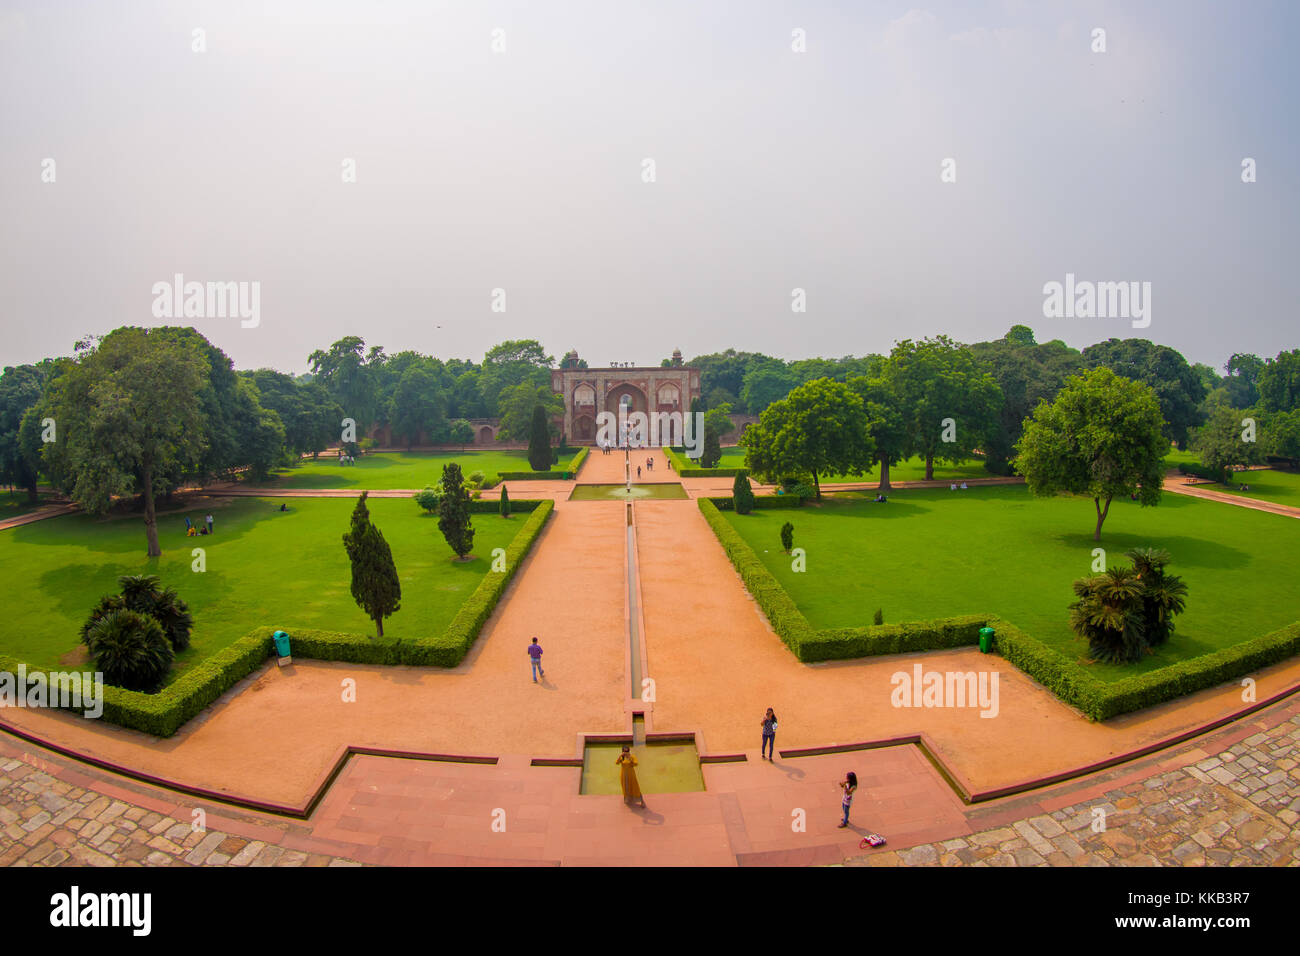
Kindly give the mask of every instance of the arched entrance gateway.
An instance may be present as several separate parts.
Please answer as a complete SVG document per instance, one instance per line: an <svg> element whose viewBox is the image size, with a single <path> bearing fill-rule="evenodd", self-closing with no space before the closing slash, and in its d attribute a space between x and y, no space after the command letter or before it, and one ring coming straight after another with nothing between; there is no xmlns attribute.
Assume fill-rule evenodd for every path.
<svg viewBox="0 0 1300 956"><path fill-rule="evenodd" d="M599 433L599 414L605 412L618 416L622 406L629 413L638 412L652 416L656 413L684 415L688 412L692 401L700 396L700 378L698 369L682 366L680 352L674 352L671 364L664 366L619 366L606 369L570 367L552 370L552 388L561 395L564 405L563 432L573 443L594 444ZM577 355L571 352L566 358L566 365L577 365Z"/></svg>

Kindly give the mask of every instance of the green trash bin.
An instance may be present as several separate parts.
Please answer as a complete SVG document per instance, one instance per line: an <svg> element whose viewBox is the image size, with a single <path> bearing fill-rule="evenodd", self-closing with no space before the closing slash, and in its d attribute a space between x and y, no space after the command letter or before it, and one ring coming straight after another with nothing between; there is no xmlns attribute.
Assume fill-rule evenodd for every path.
<svg viewBox="0 0 1300 956"><path fill-rule="evenodd" d="M979 645L981 653L990 653L992 641L994 634L994 629L986 626L979 629Z"/></svg>
<svg viewBox="0 0 1300 956"><path fill-rule="evenodd" d="M276 630L272 636L279 657L284 658L290 656L290 650L289 635L282 630Z"/></svg>

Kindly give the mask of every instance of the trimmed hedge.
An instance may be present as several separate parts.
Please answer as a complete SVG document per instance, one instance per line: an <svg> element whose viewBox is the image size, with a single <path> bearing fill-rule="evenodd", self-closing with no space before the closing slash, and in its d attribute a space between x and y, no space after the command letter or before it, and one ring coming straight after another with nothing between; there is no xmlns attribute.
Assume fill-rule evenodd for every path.
<svg viewBox="0 0 1300 956"><path fill-rule="evenodd" d="M469 510L470 514L499 514L499 499L488 499L471 500ZM529 499L510 499L511 513L528 513L533 511L541 504L543 500Z"/></svg>
<svg viewBox="0 0 1300 956"><path fill-rule="evenodd" d="M977 645L981 626L994 628L994 648L1001 657L1094 721L1102 721L1223 684L1300 654L1300 622L1240 644L1111 683L1101 681L1077 663L1001 618L987 615L970 615L900 624L815 630L777 579L768 570L751 547L721 514L715 499L700 498L699 507L740 576L776 632L802 662L811 662Z"/></svg>
<svg viewBox="0 0 1300 956"><path fill-rule="evenodd" d="M1222 483L1224 475L1204 466L1199 463L1180 463L1177 470L1184 475L1188 475Z"/></svg>
<svg viewBox="0 0 1300 956"><path fill-rule="evenodd" d="M753 503L753 508L766 510L799 508L803 505L804 499L796 495L771 495L759 496L755 495ZM732 496L720 497L707 498L720 510L727 511L734 510L734 500Z"/></svg>
<svg viewBox="0 0 1300 956"><path fill-rule="evenodd" d="M498 475L498 481L494 483L493 487L503 481L551 480L561 480L561 472L552 471L542 472L530 472L500 472Z"/></svg>
<svg viewBox="0 0 1300 956"><path fill-rule="evenodd" d="M159 737L169 737L232 686L260 666L270 653L272 628L259 628L190 668L156 694L149 694L107 685L103 685L103 720ZM20 662L12 657L0 656L0 671L16 674ZM35 675L29 670L29 680Z"/></svg>
<svg viewBox="0 0 1300 956"><path fill-rule="evenodd" d="M570 461L567 467L567 471L572 475L576 477L577 472L585 460L590 450L588 447L581 447Z"/></svg>
<svg viewBox="0 0 1300 956"><path fill-rule="evenodd" d="M411 641L309 629L295 629L290 634L292 656L308 659L333 660L357 663L456 666L465 657L516 571L554 511L553 500L516 502L531 513L506 549L506 572L488 572L443 633ZM103 720L159 737L169 737L241 679L256 670L272 653L271 635L276 628L260 627L187 670L155 695L104 685ZM0 655L0 672L17 673L21 661ZM498 503L484 502L491 512Z"/></svg>
<svg viewBox="0 0 1300 956"><path fill-rule="evenodd" d="M748 474L748 468L703 468L692 465L682 452L670 447L664 446L662 450L667 458L671 461L673 469L677 472L680 477L734 477L738 474Z"/></svg>

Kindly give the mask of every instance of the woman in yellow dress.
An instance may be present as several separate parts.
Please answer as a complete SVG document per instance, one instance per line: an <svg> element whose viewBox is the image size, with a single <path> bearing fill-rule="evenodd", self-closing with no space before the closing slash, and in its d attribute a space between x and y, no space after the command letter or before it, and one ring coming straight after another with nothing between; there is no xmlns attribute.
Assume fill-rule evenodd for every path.
<svg viewBox="0 0 1300 956"><path fill-rule="evenodd" d="M639 801L640 807L645 808L646 804L640 790L635 770L638 761L630 752L629 745L623 745L621 754L616 760L616 764L621 765L621 773L620 780L625 802L630 805L634 801Z"/></svg>

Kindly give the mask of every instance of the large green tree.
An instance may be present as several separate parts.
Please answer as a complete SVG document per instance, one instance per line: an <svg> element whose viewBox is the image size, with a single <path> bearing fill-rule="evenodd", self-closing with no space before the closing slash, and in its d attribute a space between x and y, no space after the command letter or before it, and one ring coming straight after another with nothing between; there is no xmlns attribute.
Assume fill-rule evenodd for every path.
<svg viewBox="0 0 1300 956"><path fill-rule="evenodd" d="M388 420L392 427L394 435L404 438L408 448L414 445L423 433L431 442L447 435L448 398L434 370L424 364L411 364L402 374L388 402Z"/></svg>
<svg viewBox="0 0 1300 956"><path fill-rule="evenodd" d="M197 465L205 449L206 424L201 399L209 368L206 354L191 337L175 336L169 328L146 329L123 327L107 335L95 347L84 350L77 361L67 364L46 392L49 413L56 421L58 441L45 447L44 460L67 492L87 513L106 514L116 497L137 493L143 497L147 552L152 558L161 554L157 532L155 496L170 489L168 476Z"/></svg>
<svg viewBox="0 0 1300 956"><path fill-rule="evenodd" d="M1191 443L1191 448L1205 467L1215 472L1221 482L1229 479L1229 468L1263 463L1264 451L1257 433L1250 442L1243 439L1248 433L1243 423L1244 412L1222 405L1214 411L1209 421L1197 431Z"/></svg>
<svg viewBox="0 0 1300 956"><path fill-rule="evenodd" d="M1300 348L1289 352L1281 352L1273 359L1267 361L1258 373L1259 406L1267 412L1285 412L1294 410L1300 406Z"/></svg>
<svg viewBox="0 0 1300 956"><path fill-rule="evenodd" d="M1208 393L1207 385L1177 350L1145 339L1112 339L1084 348L1082 356L1088 367L1107 367L1117 374L1148 385L1157 396L1165 423L1164 430L1166 437L1181 449L1186 449L1192 430L1203 423L1201 405Z"/></svg>
<svg viewBox="0 0 1300 956"><path fill-rule="evenodd" d="M906 416L900 399L885 379L857 375L846 383L863 399L865 409L870 422L869 433L875 445L876 458L880 466L879 490L884 491L891 489L890 468L906 459L909 435Z"/></svg>
<svg viewBox="0 0 1300 956"><path fill-rule="evenodd" d="M832 474L858 475L870 470L875 457L875 446L869 432L871 424L860 396L845 384L827 379L817 379L795 388L786 398L773 403L763 412L758 423L749 427L742 436L741 445L746 448L746 464L751 473L768 480L776 480L787 474L810 475L820 501L819 475Z"/></svg>
<svg viewBox="0 0 1300 956"><path fill-rule="evenodd" d="M970 457L994 431L1002 396L996 381L980 367L969 351L944 335L915 342L906 339L894 346L882 376L901 405L908 434L909 452L923 456L926 463L925 479L932 480L934 460L958 462Z"/></svg>
<svg viewBox="0 0 1300 956"><path fill-rule="evenodd" d="M369 491L363 491L353 511L350 530L343 535L343 542L350 561L352 573L351 592L356 602L377 625L377 636L383 637L383 620L400 609L401 585L390 548L379 529L371 523L366 501Z"/></svg>
<svg viewBox="0 0 1300 956"><path fill-rule="evenodd" d="M1053 403L1040 402L1016 447L1015 467L1025 477L1031 492L1042 497L1066 493L1092 497L1096 513L1094 540L1100 540L1101 530L1115 495L1137 496L1142 505L1158 504L1163 480L1163 459L1168 449L1159 403L1151 387L1119 376L1104 366L1070 378Z"/></svg>
<svg viewBox="0 0 1300 956"><path fill-rule="evenodd" d="M22 421L27 412L40 402L44 385L50 370L48 364L44 367L25 365L5 368L0 378L0 482L25 489L31 503L37 502L38 462L25 452L21 437Z"/></svg>
<svg viewBox="0 0 1300 956"><path fill-rule="evenodd" d="M553 391L549 384L539 385L531 381L526 381L507 388L502 392L499 402L500 426L496 436L498 441L523 441L531 439L531 425L537 408L542 408L553 438L556 430L550 424L553 418L564 414L563 398Z"/></svg>
<svg viewBox="0 0 1300 956"><path fill-rule="evenodd" d="M375 418L378 400L375 388L375 363L367 361L364 340L357 336L347 336L332 344L328 350L315 350L308 358L315 382L322 386L341 408L345 417L352 418L358 425L358 436L362 435ZM340 427L336 424L336 434Z"/></svg>
<svg viewBox="0 0 1300 956"><path fill-rule="evenodd" d="M550 385L550 369L555 363L553 356L545 354L545 350L536 339L506 341L491 348L485 355L479 375L479 386L487 416L496 416L500 414L500 400L506 389L524 382L529 382L537 386Z"/></svg>

